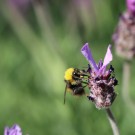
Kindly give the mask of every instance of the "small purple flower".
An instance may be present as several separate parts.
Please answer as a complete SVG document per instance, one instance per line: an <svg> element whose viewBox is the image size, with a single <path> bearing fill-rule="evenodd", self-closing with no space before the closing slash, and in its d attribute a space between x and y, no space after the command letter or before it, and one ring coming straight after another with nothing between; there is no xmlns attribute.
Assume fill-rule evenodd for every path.
<svg viewBox="0 0 135 135"><path fill-rule="evenodd" d="M115 29L115 31L112 37L115 47L115 50L117 55L125 60L133 60L131 59L135 58L135 11L134 14L132 13L128 10L122 14L119 19L119 21Z"/></svg>
<svg viewBox="0 0 135 135"><path fill-rule="evenodd" d="M19 125L16 124L11 127L12 128L6 127L4 131L4 135L22 135L21 129Z"/></svg>
<svg viewBox="0 0 135 135"><path fill-rule="evenodd" d="M13 6L17 8L21 11L27 11L28 7L30 7L31 1L32 0L7 0L11 7L12 6Z"/></svg>
<svg viewBox="0 0 135 135"><path fill-rule="evenodd" d="M135 14L135 0L126 0L127 7L128 11L132 13L134 16Z"/></svg>
<svg viewBox="0 0 135 135"><path fill-rule="evenodd" d="M87 43L82 47L81 51L82 53L88 61L91 67L90 71L89 69L90 75L88 83L89 88L91 89L90 92L89 97L88 95L89 100L90 100L95 103L96 107L100 109L103 108L108 108L113 102L116 96L116 94L114 90L114 86L117 85L118 82L113 74L114 74L114 69L111 65L107 71L107 65L112 61L113 57L111 51L111 45L109 45L103 62L101 59L97 65L92 56L92 54L89 48L88 43Z"/></svg>

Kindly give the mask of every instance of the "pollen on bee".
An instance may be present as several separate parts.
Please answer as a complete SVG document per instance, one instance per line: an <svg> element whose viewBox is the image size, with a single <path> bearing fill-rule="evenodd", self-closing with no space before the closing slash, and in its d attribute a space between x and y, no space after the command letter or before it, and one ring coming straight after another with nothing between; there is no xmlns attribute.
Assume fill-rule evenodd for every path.
<svg viewBox="0 0 135 135"><path fill-rule="evenodd" d="M68 68L65 72L65 74L64 79L68 81L69 79L71 82L72 78L72 75L74 71L74 68Z"/></svg>

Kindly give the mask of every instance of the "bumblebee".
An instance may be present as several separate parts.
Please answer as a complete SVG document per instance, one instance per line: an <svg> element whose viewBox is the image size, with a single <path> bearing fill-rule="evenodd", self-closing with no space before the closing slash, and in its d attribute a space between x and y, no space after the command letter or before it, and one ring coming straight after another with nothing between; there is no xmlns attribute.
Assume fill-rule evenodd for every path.
<svg viewBox="0 0 135 135"><path fill-rule="evenodd" d="M84 80L88 80L89 79L85 77L88 77L88 71L82 70L75 68L70 68L66 70L65 73L64 80L66 84L64 95L64 103L65 105L66 92L68 91L74 95L81 96L85 94L85 92L84 88L87 86L88 82ZM85 86L81 85L84 84L85 84Z"/></svg>

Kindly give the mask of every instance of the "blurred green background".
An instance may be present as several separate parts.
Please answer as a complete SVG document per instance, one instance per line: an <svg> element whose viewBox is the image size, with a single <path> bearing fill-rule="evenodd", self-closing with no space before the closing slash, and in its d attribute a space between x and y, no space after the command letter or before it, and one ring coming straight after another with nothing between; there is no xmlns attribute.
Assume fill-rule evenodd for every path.
<svg viewBox="0 0 135 135"><path fill-rule="evenodd" d="M88 41L94 57L97 62L102 58L103 60L108 44L112 43L112 34L117 23L120 13L126 9L125 2L124 0L115 1L109 0L48 0L6 0L0 2L0 134L3 134L4 128L6 125L11 127L14 123L18 123L21 126L23 134L36 135L103 135L107 134L111 135L112 131L104 110L97 110L93 103L89 102L85 97L77 98L67 93L65 106L63 103L63 98L65 86L63 79L65 70L69 67L75 67L80 68L87 67L87 62L80 52L81 46ZM119 81L119 85L115 87L118 95L111 108L115 116L122 135L135 135L135 121L133 121L135 117L134 108L130 108L124 103L121 90L122 90L122 67L123 61L115 55L114 49L113 48L114 60L112 63L115 68L116 77ZM130 96L135 102L135 95L134 88L135 76L134 61L132 64L132 75L130 83Z"/></svg>

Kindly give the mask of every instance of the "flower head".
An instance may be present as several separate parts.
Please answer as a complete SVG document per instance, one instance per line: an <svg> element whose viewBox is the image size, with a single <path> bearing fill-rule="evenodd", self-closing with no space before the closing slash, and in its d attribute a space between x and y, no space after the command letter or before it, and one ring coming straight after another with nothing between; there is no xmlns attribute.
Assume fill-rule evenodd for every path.
<svg viewBox="0 0 135 135"><path fill-rule="evenodd" d="M128 11L132 13L134 16L135 14L135 0L126 0L127 7Z"/></svg>
<svg viewBox="0 0 135 135"><path fill-rule="evenodd" d="M116 54L125 60L129 60L128 61L133 59L134 57L135 59L135 37L134 39L135 35L135 0L126 0L127 10L123 12L119 18L118 24L117 25L115 29L115 31L112 37L112 39L114 43L115 46Z"/></svg>
<svg viewBox="0 0 135 135"><path fill-rule="evenodd" d="M107 71L107 68L108 64L112 61L113 57L111 51L111 45L109 45L103 62L101 59L97 65L92 56L92 54L88 45L88 43L87 43L82 47L81 51L82 53L88 61L91 67L91 70L89 70L90 74L89 80L88 85L89 83L90 93L88 97L89 99L90 100L95 103L96 107L100 109L101 108L106 108L110 106L114 100L116 96L116 94L114 90L114 86L117 85L117 81L115 77L115 76L112 75L114 71L114 69L111 65L110 67Z"/></svg>
<svg viewBox="0 0 135 135"><path fill-rule="evenodd" d="M9 5L12 6L16 7L17 8L22 12L28 11L26 10L30 7L31 1L32 0L8 0Z"/></svg>
<svg viewBox="0 0 135 135"><path fill-rule="evenodd" d="M131 12L127 11L125 12L120 16L118 24L114 33L112 37L115 47L116 53L118 56L126 60L133 60L131 59L135 58L135 37L134 39L135 35L135 15L131 14ZM131 0L127 0L129 1Z"/></svg>
<svg viewBox="0 0 135 135"><path fill-rule="evenodd" d="M12 128L6 127L4 131L4 135L22 135L21 129L19 125L16 124L11 127Z"/></svg>

